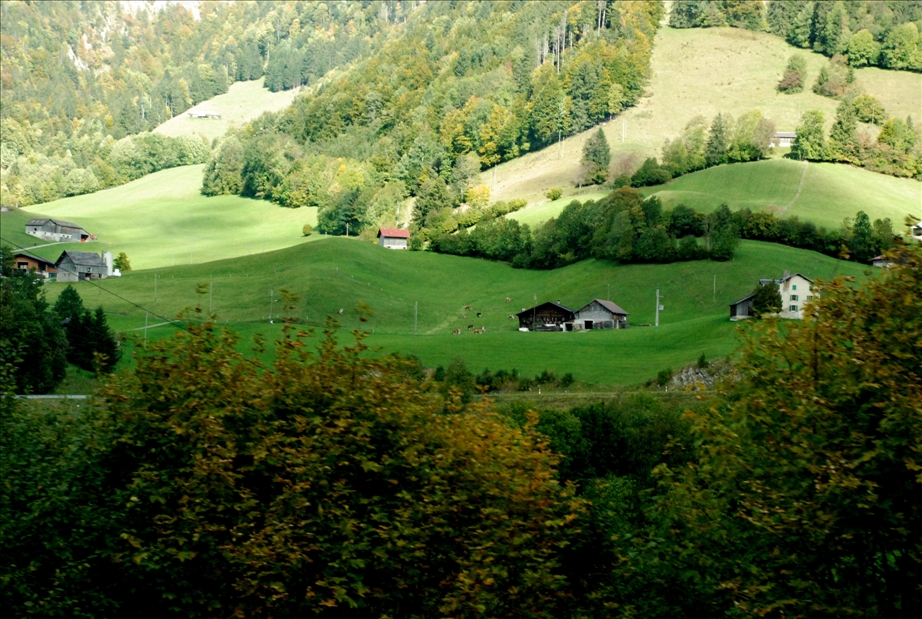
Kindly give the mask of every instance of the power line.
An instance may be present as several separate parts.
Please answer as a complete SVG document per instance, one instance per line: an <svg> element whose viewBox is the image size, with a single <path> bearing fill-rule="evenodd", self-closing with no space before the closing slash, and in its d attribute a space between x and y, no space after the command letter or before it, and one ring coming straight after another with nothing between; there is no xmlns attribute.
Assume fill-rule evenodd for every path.
<svg viewBox="0 0 922 619"><path fill-rule="evenodd" d="M180 323L177 323L166 317L161 315L154 311L101 286L89 279L81 280L85 282L143 311L148 312L152 315L191 333L193 332ZM25 251L20 245L2 237L0 237L1 240L11 245L15 248Z"/></svg>

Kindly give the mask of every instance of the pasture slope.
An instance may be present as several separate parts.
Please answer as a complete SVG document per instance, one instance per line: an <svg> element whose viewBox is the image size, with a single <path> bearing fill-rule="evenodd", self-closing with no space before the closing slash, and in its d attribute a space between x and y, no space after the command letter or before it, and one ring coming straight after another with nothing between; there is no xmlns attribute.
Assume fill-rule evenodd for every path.
<svg viewBox="0 0 922 619"><path fill-rule="evenodd" d="M124 185L91 194L67 198L2 214L3 237L19 245L37 245L39 240L19 232L28 218L46 216L75 222L98 237L99 242L62 244L31 250L35 254L48 259L56 259L64 248L98 252L104 249L127 254L134 269L149 269L181 264L195 264L279 249L305 242L301 229L305 223L316 224L316 208L288 209L264 201L232 196L204 197L200 192L203 164L163 170ZM17 237L7 236L8 227L16 233Z"/></svg>
<svg viewBox="0 0 922 619"><path fill-rule="evenodd" d="M263 78L254 81L236 82L229 86L228 92L202 102L158 126L154 131L170 137L176 137L184 135L202 135L211 142L214 138L224 135L228 129L240 127L247 122L256 118L266 112L276 112L289 106L300 90L294 89L274 93L263 87ZM189 112L210 111L220 113L220 119L195 119L189 117Z"/></svg>
<svg viewBox="0 0 922 619"><path fill-rule="evenodd" d="M665 140L677 137L691 118L701 114L710 121L717 113L727 112L736 117L747 110L758 109L782 131L793 131L803 111L820 109L831 127L838 101L814 94L809 87L799 94L781 95L776 89L788 57L795 52L807 58L807 84L812 85L827 59L822 55L793 47L777 36L731 28L676 29L661 27L656 36L651 66L652 74L646 95L638 104L610 122L601 125L612 149L612 173L634 170L647 157L659 157ZM562 187L567 198L577 192L573 183L578 174L583 144L595 128L564 140L563 149L555 145L502 164L482 178L492 188L494 199L526 198L533 206L546 202L545 194L550 187ZM861 67L856 70L857 82L868 93L877 97L893 117L918 116L922 105L922 74ZM845 178L858 169L840 165L843 171L836 173ZM532 205L518 216L526 219ZM918 197L922 184L914 183ZM866 127L873 135L877 129Z"/></svg>
<svg viewBox="0 0 922 619"><path fill-rule="evenodd" d="M702 261L664 265L618 265L590 260L555 271L517 270L501 263L422 252L395 252L353 239L333 238L271 252L201 265L186 265L133 273L97 283L78 283L77 288L89 308L103 304L113 328L142 336L146 309L152 325L197 304L216 313L220 322L248 337L259 332L271 340L279 335L283 288L300 297L290 314L306 326L323 327L327 316L337 317L344 329L362 328L373 332L368 343L383 350L417 355L427 366L444 365L457 355L465 359L472 370L513 368L530 375L546 369L573 373L579 380L603 384L634 384L650 378L665 367L679 368L704 354L709 358L724 357L736 347L736 326L728 321L728 304L750 292L760 278L779 276L785 270L827 280L838 274L861 276L864 267L805 251L759 242L743 242L735 260L724 263ZM572 333L518 333L517 322L507 317L538 301L558 300L576 310L593 298L609 297L629 312L631 325L654 322L655 288L660 288L664 307L659 328L635 326L627 330ZM367 323L360 323L353 309L362 301L375 312ZM150 331L150 337L163 337L176 327L162 326ZM54 301L64 284L48 284L49 300ZM466 326L487 327L483 335L474 335Z"/></svg>

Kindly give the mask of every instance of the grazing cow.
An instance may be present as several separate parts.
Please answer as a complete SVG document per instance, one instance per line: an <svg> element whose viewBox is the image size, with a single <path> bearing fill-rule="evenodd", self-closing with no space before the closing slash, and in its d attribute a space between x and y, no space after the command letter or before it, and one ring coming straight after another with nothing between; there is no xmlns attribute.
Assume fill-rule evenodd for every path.
<svg viewBox="0 0 922 619"><path fill-rule="evenodd" d="M472 309L472 305L466 305L464 308L464 310L470 310Z"/></svg>
<svg viewBox="0 0 922 619"><path fill-rule="evenodd" d="M483 333L483 330L479 329L475 330L473 331L474 335Z"/></svg>
<svg viewBox="0 0 922 619"><path fill-rule="evenodd" d="M342 308L341 307L338 311L338 314L342 315L344 313L344 309Z"/></svg>
<svg viewBox="0 0 922 619"><path fill-rule="evenodd" d="M474 329L474 325L472 324L470 325L468 325L467 328L468 330L472 330Z"/></svg>
<svg viewBox="0 0 922 619"><path fill-rule="evenodd" d="M484 325L481 329L481 332L485 332L486 331L486 327Z"/></svg>
<svg viewBox="0 0 922 619"><path fill-rule="evenodd" d="M478 318L481 318L482 317L482 313L481 312L477 312L477 314L476 314Z"/></svg>
<svg viewBox="0 0 922 619"><path fill-rule="evenodd" d="M509 297L506 297L505 302L508 303L512 301L513 300Z"/></svg>
<svg viewBox="0 0 922 619"><path fill-rule="evenodd" d="M514 320L515 318L516 317L512 314L511 313L508 317L509 319Z"/></svg>
<svg viewBox="0 0 922 619"><path fill-rule="evenodd" d="M467 318L467 314L465 312L462 317L465 319Z"/></svg>
<svg viewBox="0 0 922 619"><path fill-rule="evenodd" d="M459 334L461 333L461 329L455 329L452 331L452 335Z"/></svg>

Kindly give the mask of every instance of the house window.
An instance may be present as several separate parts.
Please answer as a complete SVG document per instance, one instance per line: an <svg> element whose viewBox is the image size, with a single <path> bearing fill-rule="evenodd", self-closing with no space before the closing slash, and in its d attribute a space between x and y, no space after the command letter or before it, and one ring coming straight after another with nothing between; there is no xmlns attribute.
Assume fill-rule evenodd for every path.
<svg viewBox="0 0 922 619"><path fill-rule="evenodd" d="M789 311L793 312L797 312L798 310L798 306L796 305L790 305L789 307Z"/></svg>
<svg viewBox="0 0 922 619"><path fill-rule="evenodd" d="M798 295L791 295L790 297L790 301L797 301L798 299Z"/></svg>

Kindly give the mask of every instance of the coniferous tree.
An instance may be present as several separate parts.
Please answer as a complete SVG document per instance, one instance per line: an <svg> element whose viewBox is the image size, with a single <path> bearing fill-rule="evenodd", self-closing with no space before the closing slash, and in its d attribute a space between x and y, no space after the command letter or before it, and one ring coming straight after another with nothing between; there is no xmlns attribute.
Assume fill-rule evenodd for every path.
<svg viewBox="0 0 922 619"><path fill-rule="evenodd" d="M711 126L710 132L705 149L705 158L708 166L713 166L718 165L727 161L727 152L732 139L731 130L732 118L727 114L720 113L716 116Z"/></svg>
<svg viewBox="0 0 922 619"><path fill-rule="evenodd" d="M858 120L854 105L849 99L841 103L838 108L836 118L832 126L828 142L827 157L837 160L853 162L857 162L857 134Z"/></svg>
<svg viewBox="0 0 922 619"><path fill-rule="evenodd" d="M582 160L581 162L584 168L583 178L587 184L599 184L603 183L607 180L608 170L611 160L611 154L609 145L603 131L600 127L586 142L583 149Z"/></svg>

